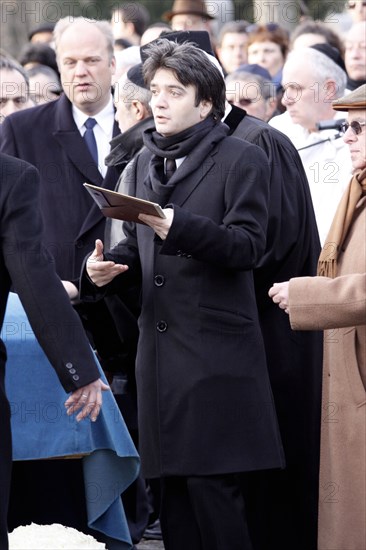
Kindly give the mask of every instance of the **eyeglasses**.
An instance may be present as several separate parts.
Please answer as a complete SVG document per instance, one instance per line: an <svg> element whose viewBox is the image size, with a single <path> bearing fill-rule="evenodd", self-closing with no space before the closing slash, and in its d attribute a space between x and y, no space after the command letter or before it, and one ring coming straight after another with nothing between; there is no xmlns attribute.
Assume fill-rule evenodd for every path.
<svg viewBox="0 0 366 550"><path fill-rule="evenodd" d="M351 1L347 2L347 5L348 9L354 9L356 6L356 2L354 1ZM366 0L365 0L361 2L359 3L361 4L363 8L364 7L366 6Z"/></svg>
<svg viewBox="0 0 366 550"><path fill-rule="evenodd" d="M366 126L366 122L352 121L353 122L349 123L346 121L341 124L339 129L341 133L346 133L349 127L350 127L354 134L355 135L360 135L362 132L362 126Z"/></svg>

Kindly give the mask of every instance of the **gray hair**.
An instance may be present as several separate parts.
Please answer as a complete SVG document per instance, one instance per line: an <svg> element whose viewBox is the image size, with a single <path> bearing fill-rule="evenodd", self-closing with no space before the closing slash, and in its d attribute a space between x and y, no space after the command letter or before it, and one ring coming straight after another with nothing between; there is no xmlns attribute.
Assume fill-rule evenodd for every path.
<svg viewBox="0 0 366 550"><path fill-rule="evenodd" d="M347 75L345 71L334 62L331 58L311 47L306 47L298 49L292 51L288 55L286 62L290 62L297 61L301 64L303 64L304 58L308 59L312 71L312 75L317 82L324 83L327 79L331 79L335 81L337 85L334 95L331 99L336 99L343 96L347 82Z"/></svg>
<svg viewBox="0 0 366 550"><path fill-rule="evenodd" d="M55 50L58 57L58 51L61 38L66 29L68 29L71 25L84 23L88 24L93 25L103 34L106 40L109 57L110 61L114 56L114 38L110 23L106 20L100 21L101 20L86 19L82 17L78 17L70 19L69 17L65 17L60 19L55 26L54 32Z"/></svg>
<svg viewBox="0 0 366 550"><path fill-rule="evenodd" d="M3 69L11 71L16 71L21 74L25 81L26 85L26 92L29 93L29 78L27 72L23 67L23 66L10 56L6 54L2 49L0 52L0 70Z"/></svg>
<svg viewBox="0 0 366 550"><path fill-rule="evenodd" d="M127 74L120 78L115 85L115 96L117 93L117 101L124 101L128 110L131 110L132 101L136 100L143 104L150 114L153 114L150 106L150 102L152 94L150 90L140 86L128 79Z"/></svg>
<svg viewBox="0 0 366 550"><path fill-rule="evenodd" d="M254 86L257 90L257 99L262 98L265 100L272 98L276 98L277 95L276 90L276 85L271 81L264 79L261 75L254 74L244 70L238 70L231 73L225 78L225 82L227 86L227 91L230 91L228 85L234 82L242 82L250 86Z"/></svg>

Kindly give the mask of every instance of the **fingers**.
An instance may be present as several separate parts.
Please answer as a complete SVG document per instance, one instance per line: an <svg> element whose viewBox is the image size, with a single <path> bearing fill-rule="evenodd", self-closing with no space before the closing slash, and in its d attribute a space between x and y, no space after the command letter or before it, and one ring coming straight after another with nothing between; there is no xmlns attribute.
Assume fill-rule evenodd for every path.
<svg viewBox="0 0 366 550"><path fill-rule="evenodd" d="M102 403L102 391L106 391L110 389L108 385L107 385L99 379L99 380L94 383L90 384L79 389L72 393L65 403L68 415L71 415L79 411L80 411L76 418L78 422L88 417L94 422L96 421L101 409Z"/></svg>

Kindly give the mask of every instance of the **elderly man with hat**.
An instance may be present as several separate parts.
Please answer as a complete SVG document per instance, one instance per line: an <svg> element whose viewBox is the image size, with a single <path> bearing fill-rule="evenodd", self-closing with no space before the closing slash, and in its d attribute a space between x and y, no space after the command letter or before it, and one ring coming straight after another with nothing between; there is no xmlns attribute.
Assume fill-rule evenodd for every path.
<svg viewBox="0 0 366 550"><path fill-rule="evenodd" d="M210 21L215 20L214 16L209 14L204 0L175 0L171 10L163 14L163 19L169 21L173 30L179 31L180 30L205 30L210 32Z"/></svg>
<svg viewBox="0 0 366 550"><path fill-rule="evenodd" d="M365 245L366 223L366 84L332 103L336 111L348 111L348 117L342 128L344 132L343 140L348 146L352 162L353 175L338 207L318 262L318 276L295 278L287 282L276 284L268 291L274 302L288 313L292 328L298 330L324 329L323 392L323 417L321 427L321 448L319 502L319 527L318 550L344 549L359 550L366 548L365 518L366 514L366 341L366 249Z"/></svg>

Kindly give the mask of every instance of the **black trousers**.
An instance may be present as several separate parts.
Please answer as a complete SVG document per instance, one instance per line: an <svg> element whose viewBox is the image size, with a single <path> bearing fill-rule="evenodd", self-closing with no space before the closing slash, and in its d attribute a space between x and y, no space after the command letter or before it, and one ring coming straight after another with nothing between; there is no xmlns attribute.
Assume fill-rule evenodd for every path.
<svg viewBox="0 0 366 550"><path fill-rule="evenodd" d="M166 550L198 550L253 550L247 526L244 497L241 488L240 476L235 474L226 475L182 477L165 477L161 479L161 511L160 518L164 544Z"/></svg>
<svg viewBox="0 0 366 550"><path fill-rule="evenodd" d="M12 463L11 444L10 411L9 404L5 392L4 380L5 372L5 366L0 362L0 434L1 439L0 448L0 550L7 550L8 546L7 527L8 504L10 491L10 484Z"/></svg>

